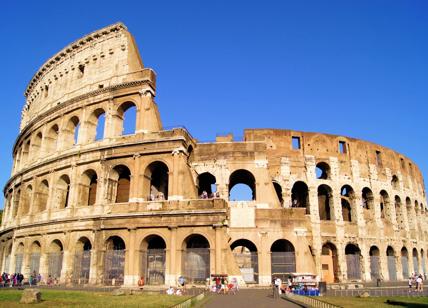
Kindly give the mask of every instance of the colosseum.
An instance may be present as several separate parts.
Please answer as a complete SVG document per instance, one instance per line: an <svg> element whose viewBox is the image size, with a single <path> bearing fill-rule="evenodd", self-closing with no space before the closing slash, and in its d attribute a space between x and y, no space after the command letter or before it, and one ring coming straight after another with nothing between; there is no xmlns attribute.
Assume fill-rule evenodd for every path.
<svg viewBox="0 0 428 308"><path fill-rule="evenodd" d="M89 34L67 46L44 63L27 85L19 134L14 145L12 174L4 188L5 206L0 232L0 256L2 271L10 273L21 272L27 277L32 273L40 273L44 281L50 276L63 284L117 285L134 286L142 275L148 285L172 285L183 275L190 284L204 283L211 274L225 274L238 279L241 285L270 285L273 276L286 276L292 273L309 273L326 282L367 282L381 277L385 281L403 280L413 272L425 273L428 235L426 200L422 175L415 163L400 153L373 143L343 136L278 129L246 129L242 141L234 141L232 135L217 136L215 142L199 142L184 128L163 129L156 101L156 73L144 66L134 39L121 22ZM236 185L243 185L253 192L247 200L234 200L229 194ZM126 121L136 122L133 130L126 130Z"/></svg>

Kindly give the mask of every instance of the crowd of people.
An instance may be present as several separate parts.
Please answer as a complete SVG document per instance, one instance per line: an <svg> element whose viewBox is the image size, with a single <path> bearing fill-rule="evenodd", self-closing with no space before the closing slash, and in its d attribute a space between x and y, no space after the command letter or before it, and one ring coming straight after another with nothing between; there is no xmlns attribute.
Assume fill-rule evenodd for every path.
<svg viewBox="0 0 428 308"><path fill-rule="evenodd" d="M220 197L219 192L216 192L208 194L207 191L203 191L200 195L199 198L202 199L209 199L218 198Z"/></svg>
<svg viewBox="0 0 428 308"><path fill-rule="evenodd" d="M24 275L21 273L16 273L10 274L5 272L4 271L0 277L0 286L5 287L16 287L23 286L24 282ZM41 280L42 279L40 273L38 274L34 271L28 278L28 283L30 286L37 285Z"/></svg>
<svg viewBox="0 0 428 308"><path fill-rule="evenodd" d="M223 275L214 275L211 279L207 277L207 285L206 287L208 291L218 294L236 294L237 291L239 291L239 287L237 279L233 277L229 280L227 276Z"/></svg>
<svg viewBox="0 0 428 308"><path fill-rule="evenodd" d="M418 274L414 273L409 277L408 281L409 293L412 292L414 286L416 292L423 292L423 285L424 277L422 274L416 275Z"/></svg>
<svg viewBox="0 0 428 308"><path fill-rule="evenodd" d="M314 285L308 285L301 281L297 283L293 283L292 277L290 275L284 283L280 277L273 278L273 294L274 298L280 298L281 294L288 293L292 293L301 295L312 296L319 296L320 292L318 287Z"/></svg>

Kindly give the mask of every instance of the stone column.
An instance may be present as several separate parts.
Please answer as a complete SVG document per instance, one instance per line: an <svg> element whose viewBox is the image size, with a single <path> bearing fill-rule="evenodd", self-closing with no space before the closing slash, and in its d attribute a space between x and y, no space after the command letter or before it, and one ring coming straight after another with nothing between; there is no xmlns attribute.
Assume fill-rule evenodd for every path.
<svg viewBox="0 0 428 308"><path fill-rule="evenodd" d="M170 172L169 179L170 177L169 185L168 200L183 200L182 183L180 180L180 173L183 154L184 148L177 148L173 150L172 154L173 168L171 177L171 169Z"/></svg>
<svg viewBox="0 0 428 308"><path fill-rule="evenodd" d="M70 240L71 242L71 235L68 231L65 237L63 253L63 259L61 271L60 282L62 284L70 284L72 276L74 263L74 245L71 245Z"/></svg>
<svg viewBox="0 0 428 308"><path fill-rule="evenodd" d="M177 258L177 227L175 226L170 226L169 228L170 232L170 236L169 253L170 257L169 258L170 263L169 264L169 271L166 272L165 283L165 284L170 285L175 285L180 271L177 267L180 263L177 264L178 259Z"/></svg>
<svg viewBox="0 0 428 308"><path fill-rule="evenodd" d="M125 264L124 275L124 286L130 286L128 287L136 286L139 279L138 275L139 273L138 268L139 270L138 264L140 259L139 256L139 248L136 242L136 229L130 229L129 232L129 243L126 250Z"/></svg>
<svg viewBox="0 0 428 308"><path fill-rule="evenodd" d="M261 248L258 255L259 267L259 285L264 286L269 286L271 283L271 256L270 247L268 247L267 242L267 233L266 231L262 231L261 233L260 231L261 239Z"/></svg>
<svg viewBox="0 0 428 308"><path fill-rule="evenodd" d="M223 243L222 235L223 231L222 229L223 225L221 224L216 224L212 226L215 230L215 273L223 273L222 264L222 241Z"/></svg>
<svg viewBox="0 0 428 308"><path fill-rule="evenodd" d="M161 131L162 127L158 110L156 103L154 101L154 97L155 95L153 90L147 88L140 91L140 103L137 107L136 133L154 132Z"/></svg>
<svg viewBox="0 0 428 308"><path fill-rule="evenodd" d="M361 277L363 281L371 281L371 276L370 272L371 272L370 264L370 260L369 251L364 243L363 245L362 243L360 250L361 250L362 266L361 271L362 269Z"/></svg>

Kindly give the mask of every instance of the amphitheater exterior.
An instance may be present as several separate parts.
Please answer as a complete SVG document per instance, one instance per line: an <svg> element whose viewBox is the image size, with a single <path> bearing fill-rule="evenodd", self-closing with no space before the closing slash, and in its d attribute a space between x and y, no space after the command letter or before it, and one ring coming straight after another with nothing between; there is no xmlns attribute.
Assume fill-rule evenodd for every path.
<svg viewBox="0 0 428 308"><path fill-rule="evenodd" d="M410 159L390 149L368 142L343 136L278 129L245 129L243 141L234 141L232 136L217 136L215 142L200 143L184 128L163 129L156 102L156 73L144 67L134 40L124 24L118 23L92 33L72 43L48 60L34 75L25 92L26 102L22 112L20 131L13 148L14 163L11 177L4 187L5 204L0 233L0 265L3 272L40 273L44 281L50 276L65 284L135 285L142 275L150 285L172 285L181 274L191 283L204 283L210 274L226 274L238 278L242 285L270 285L273 276L286 276L290 273L313 273L326 282L370 281L379 278L386 280L404 280L413 272L426 273L428 230L425 192L421 172ZM248 200L230 200L230 191L239 184L244 185L253 193ZM135 120L135 130L127 131L125 121Z"/></svg>

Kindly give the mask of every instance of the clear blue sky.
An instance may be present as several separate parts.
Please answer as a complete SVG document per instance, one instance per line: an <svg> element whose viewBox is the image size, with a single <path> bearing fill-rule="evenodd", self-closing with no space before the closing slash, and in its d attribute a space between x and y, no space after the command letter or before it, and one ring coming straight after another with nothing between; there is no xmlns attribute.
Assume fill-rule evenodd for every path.
<svg viewBox="0 0 428 308"><path fill-rule="evenodd" d="M195 137L201 140L213 140L216 134L230 132L242 137L244 128L270 127L322 132L345 135L372 141L391 148L412 158L428 179L428 126L427 122L428 80L428 1L294 1L144 1L3 1L0 5L1 44L0 55L2 70L0 75L2 116L0 135L0 185L4 185L10 175L12 146L18 132L21 109L24 103L23 93L28 81L44 61L69 43L88 33L117 21L123 21L136 38L145 66L153 68L158 74L157 100L164 126L185 125Z"/></svg>

